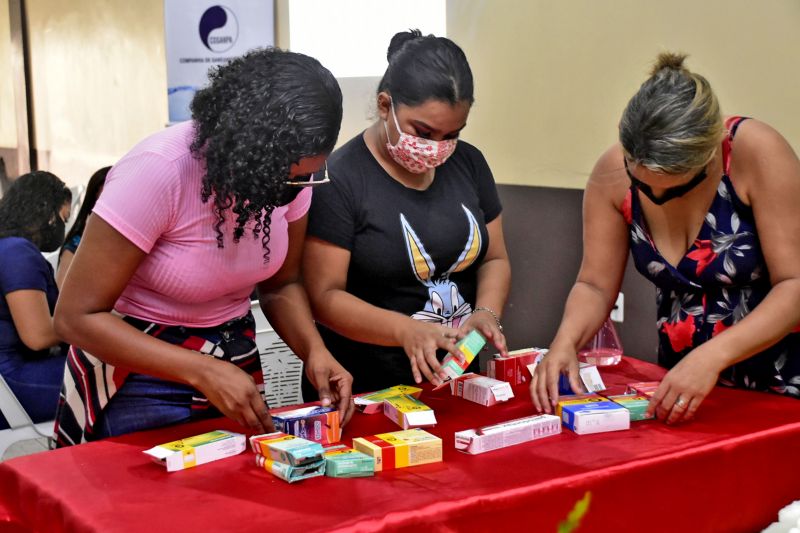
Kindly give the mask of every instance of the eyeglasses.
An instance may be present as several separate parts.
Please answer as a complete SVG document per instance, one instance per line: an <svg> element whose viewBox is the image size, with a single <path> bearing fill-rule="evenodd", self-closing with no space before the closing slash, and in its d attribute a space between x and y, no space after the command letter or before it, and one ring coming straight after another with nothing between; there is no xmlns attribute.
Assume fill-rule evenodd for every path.
<svg viewBox="0 0 800 533"><path fill-rule="evenodd" d="M327 163L326 161L323 168L315 172L304 175L296 176L294 180L290 180L283 182L287 185L293 187L311 187L330 182L328 172Z"/></svg>
<svg viewBox="0 0 800 533"><path fill-rule="evenodd" d="M330 182L328 171L327 161L323 168L315 172L309 174L296 176L295 179L284 181L285 188L283 192L281 205L286 205L295 199L304 188L317 186Z"/></svg>

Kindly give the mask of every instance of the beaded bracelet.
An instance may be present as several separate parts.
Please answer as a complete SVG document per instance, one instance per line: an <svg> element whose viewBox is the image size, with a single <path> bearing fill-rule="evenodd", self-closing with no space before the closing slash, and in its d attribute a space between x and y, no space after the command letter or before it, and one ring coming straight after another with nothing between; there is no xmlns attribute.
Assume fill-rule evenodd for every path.
<svg viewBox="0 0 800 533"><path fill-rule="evenodd" d="M501 332L503 331L503 327L498 316L492 309L485 307L477 307L473 310L473 314L474 312L483 311L488 312L494 319L498 328Z"/></svg>

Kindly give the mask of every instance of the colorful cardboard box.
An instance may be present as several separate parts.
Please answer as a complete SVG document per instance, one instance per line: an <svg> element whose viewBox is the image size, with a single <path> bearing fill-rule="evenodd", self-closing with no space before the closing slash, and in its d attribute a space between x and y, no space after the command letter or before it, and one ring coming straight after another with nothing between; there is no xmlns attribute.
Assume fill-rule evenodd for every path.
<svg viewBox="0 0 800 533"><path fill-rule="evenodd" d="M633 393L644 396L648 397L648 398L653 396L660 385L660 381L653 381L649 382L640 382L632 383L628 384L626 393Z"/></svg>
<svg viewBox="0 0 800 533"><path fill-rule="evenodd" d="M517 419L485 427L455 432L455 449L470 454L478 454L562 433L560 420L557 416L549 415L537 415Z"/></svg>
<svg viewBox="0 0 800 533"><path fill-rule="evenodd" d="M581 362L579 365L579 376L586 391L590 393L596 393L607 389L596 366L588 363ZM575 394L570 384L568 376L562 374L559 378L559 394L563 394L570 395Z"/></svg>
<svg viewBox="0 0 800 533"><path fill-rule="evenodd" d="M431 408L412 396L408 395L401 395L387 398L383 402L384 413L387 417L404 429L433 426L437 423L434 411Z"/></svg>
<svg viewBox="0 0 800 533"><path fill-rule="evenodd" d="M405 394L418 398L422 392L421 388L405 385L398 385L375 392L360 394L354 396L354 404L359 411L368 414L374 414L383 411L383 403L386 398Z"/></svg>
<svg viewBox="0 0 800 533"><path fill-rule="evenodd" d="M513 390L508 382L472 373L468 373L450 381L451 394L485 406L490 406L498 403L507 401L514 397Z"/></svg>
<svg viewBox="0 0 800 533"><path fill-rule="evenodd" d="M292 466L301 466L323 460L323 449L321 444L280 432L250 436L250 444L253 451L267 458Z"/></svg>
<svg viewBox="0 0 800 533"><path fill-rule="evenodd" d="M487 375L493 378L509 382L512 386L516 386L529 383L536 367L548 350L541 348L525 348L523 349L509 351L507 356L502 356L495 354L494 358L488 361L487 366Z"/></svg>
<svg viewBox="0 0 800 533"><path fill-rule="evenodd" d="M264 456L260 454L255 454L256 466L264 469L279 478L291 483L305 479L324 475L326 467L326 463L324 459L308 463L298 466L289 465Z"/></svg>
<svg viewBox="0 0 800 533"><path fill-rule="evenodd" d="M447 377L447 379L453 379L463 374L468 367L486 343L486 339L476 330L473 330L456 343L456 349L464 355L464 360L460 361L452 355L448 353L443 360L441 367L442 371Z"/></svg>
<svg viewBox="0 0 800 533"><path fill-rule="evenodd" d="M213 461L237 455L246 449L245 435L222 430L218 430L162 444L142 452L153 458L156 462L165 466L168 472L172 472L190 468Z"/></svg>
<svg viewBox="0 0 800 533"><path fill-rule="evenodd" d="M608 399L625 407L630 413L630 421L638 421L655 418L654 416L646 417L645 413L650 402L650 398L646 396L634 394L625 394L621 395L617 395L607 396Z"/></svg>
<svg viewBox="0 0 800 533"><path fill-rule="evenodd" d="M372 457L374 461L375 471L379 471L413 466L442 461L442 442L440 438L421 429L407 430L381 434L353 439L353 446L356 450Z"/></svg>
<svg viewBox="0 0 800 533"><path fill-rule="evenodd" d="M276 430L288 434L323 444L335 443L341 441L341 430L338 409L333 406L311 406L300 408L278 408L270 411Z"/></svg>
<svg viewBox="0 0 800 533"><path fill-rule="evenodd" d="M375 463L373 457L372 457L341 444L325 447L325 475L332 477L348 478L355 477L366 477L374 475Z"/></svg>
<svg viewBox="0 0 800 533"><path fill-rule="evenodd" d="M566 396L561 398L557 406L557 413L560 417L564 426L580 435L630 429L630 412L619 404L595 394L586 394L584 395Z"/></svg>
<svg viewBox="0 0 800 533"><path fill-rule="evenodd" d="M562 406L574 403L599 402L606 401L603 397L594 393L584 393L582 394L561 395L555 409L555 415L560 418L562 414Z"/></svg>

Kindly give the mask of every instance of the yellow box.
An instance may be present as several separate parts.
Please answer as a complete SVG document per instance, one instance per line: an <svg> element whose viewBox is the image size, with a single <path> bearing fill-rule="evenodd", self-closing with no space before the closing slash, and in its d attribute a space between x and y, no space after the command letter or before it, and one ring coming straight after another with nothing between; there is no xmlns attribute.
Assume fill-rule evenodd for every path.
<svg viewBox="0 0 800 533"><path fill-rule="evenodd" d="M383 403L386 398L405 394L413 397L418 398L422 392L421 388L405 385L397 385L392 387L374 392L355 395L353 399L356 407L359 411L368 414L374 414L382 411Z"/></svg>
<svg viewBox="0 0 800 533"><path fill-rule="evenodd" d="M385 415L404 429L409 429L419 427L424 427L436 425L437 421L433 410L419 400L409 395L402 395L390 397L384 400L383 407Z"/></svg>
<svg viewBox="0 0 800 533"><path fill-rule="evenodd" d="M156 446L143 452L151 457L157 462L165 466L168 472L179 471L216 460L233 456L243 452L246 446L245 435L222 430L214 431L191 437L174 441Z"/></svg>
<svg viewBox="0 0 800 533"><path fill-rule="evenodd" d="M421 429L407 430L381 434L365 437L353 438L353 445L355 449L372 457L375 462L375 471L394 469L442 461L442 442L440 438Z"/></svg>

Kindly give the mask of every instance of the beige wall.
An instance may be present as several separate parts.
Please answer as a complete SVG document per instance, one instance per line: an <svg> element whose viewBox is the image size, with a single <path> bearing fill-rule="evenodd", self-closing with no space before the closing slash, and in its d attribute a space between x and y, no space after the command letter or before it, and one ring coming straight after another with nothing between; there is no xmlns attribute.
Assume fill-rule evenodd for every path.
<svg viewBox="0 0 800 533"><path fill-rule="evenodd" d="M561 0L448 0L448 35L465 49L476 79L476 103L463 136L483 150L499 182L582 188L597 157L616 139L616 125L626 103L646 77L649 66L660 50L679 50L690 54L687 66L705 75L717 92L724 113L753 115L773 125L787 137L796 150L800 149L800 4L797 0L772 0L761 2L742 0Z"/></svg>
<svg viewBox="0 0 800 533"><path fill-rule="evenodd" d="M115 162L140 139L164 126L167 121L166 78L162 0L26 0L29 30L35 133L35 146L39 154L39 167L53 171L69 184L86 182L95 169Z"/></svg>
<svg viewBox="0 0 800 533"><path fill-rule="evenodd" d="M800 3L796 0L768 0L756 3L745 0L672 0L448 0L448 35L465 49L476 77L476 100L464 137L484 151L499 183L581 188L598 155L615 140L617 120L626 102L645 78L649 65L660 50L681 50L691 54L688 66L708 76L726 112L752 115L771 123L800 150ZM95 168L116 160L141 138L163 126L167 119L162 0L27 0L32 62L36 148L41 152L40 167L52 170L71 183L84 182ZM341 79L345 112L340 141L344 142L368 125L378 78ZM288 44L288 12L286 0L276 0L277 40L282 47ZM0 43L0 68L5 69Z"/></svg>
<svg viewBox="0 0 800 533"><path fill-rule="evenodd" d="M0 0L0 148L17 148L16 120L14 90L11 75L12 70L11 55L11 42L8 0Z"/></svg>

